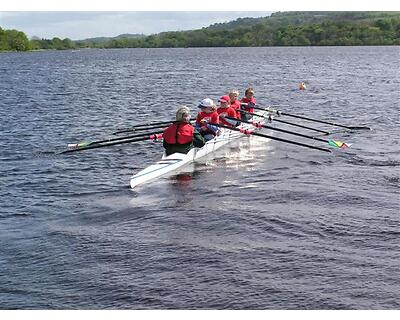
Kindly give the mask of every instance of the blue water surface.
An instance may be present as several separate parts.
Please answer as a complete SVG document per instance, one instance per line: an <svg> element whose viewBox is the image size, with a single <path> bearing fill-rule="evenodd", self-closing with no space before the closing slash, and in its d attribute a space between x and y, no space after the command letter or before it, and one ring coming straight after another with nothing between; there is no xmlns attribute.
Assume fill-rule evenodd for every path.
<svg viewBox="0 0 400 320"><path fill-rule="evenodd" d="M0 54L0 199L0 309L400 309L400 146L400 52L399 47L210 48L53 51ZM159 142L142 142L61 155L54 155L69 143L108 138L115 129L146 121L172 119L179 105L188 105L195 117L198 102L205 97L216 99L231 89L239 89L242 95L247 86L253 86L259 106L273 105L286 112L348 125L370 126L373 130L353 131L287 117L280 119L333 131L332 138L352 143L351 148L328 153L260 138L244 138L177 174L133 190L129 188L130 176L161 158L162 146ZM330 148L327 144L262 129L265 133L295 141ZM308 134L312 132L274 122L277 127ZM303 81L308 85L305 91L298 90L298 84Z"/></svg>

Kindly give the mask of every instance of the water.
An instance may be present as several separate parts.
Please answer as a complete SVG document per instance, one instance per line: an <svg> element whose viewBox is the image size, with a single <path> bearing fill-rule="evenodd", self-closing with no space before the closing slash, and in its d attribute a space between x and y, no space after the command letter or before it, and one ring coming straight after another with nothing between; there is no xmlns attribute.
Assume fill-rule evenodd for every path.
<svg viewBox="0 0 400 320"><path fill-rule="evenodd" d="M322 48L237 48L89 50L53 52L0 53L0 145L1 149L0 268L0 308L5 309L297 309L398 309L400 305L399 126L400 86L399 47L326 47ZM186 169L184 173L163 179L133 191L129 187L129 176L160 158L162 148L160 143L146 142L56 156L46 153L87 138L102 139L119 127L151 119L171 119L178 106L186 104L196 112L197 102L208 95L215 99L234 87L243 91L249 85L254 86L259 105L277 105L284 111L351 125L368 125L373 131L348 132L335 128L334 138L353 143L351 148L330 154L273 141L246 138L222 150L215 156ZM310 140L273 133L277 136L313 144ZM332 130L333 128L308 122L302 124ZM307 91L298 91L297 85L306 81ZM309 134L301 129L275 124L280 127Z"/></svg>

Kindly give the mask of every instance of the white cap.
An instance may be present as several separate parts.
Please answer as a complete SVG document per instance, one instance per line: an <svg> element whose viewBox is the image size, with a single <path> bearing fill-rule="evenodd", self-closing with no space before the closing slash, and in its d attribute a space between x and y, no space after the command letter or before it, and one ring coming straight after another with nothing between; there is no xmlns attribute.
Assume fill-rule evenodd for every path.
<svg viewBox="0 0 400 320"><path fill-rule="evenodd" d="M205 107L213 107L215 106L213 100L209 98L206 98L202 100L201 101L198 107L200 108Z"/></svg>

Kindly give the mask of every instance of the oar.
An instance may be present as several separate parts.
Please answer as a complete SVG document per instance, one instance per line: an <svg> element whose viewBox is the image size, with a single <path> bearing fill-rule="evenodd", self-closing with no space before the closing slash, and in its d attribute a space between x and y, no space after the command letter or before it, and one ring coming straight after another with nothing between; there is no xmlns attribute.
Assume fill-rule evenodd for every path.
<svg viewBox="0 0 400 320"><path fill-rule="evenodd" d="M346 148L350 147L350 145L340 141L329 139L329 140L316 137L303 134L300 133L287 130L269 126L258 122L253 122L249 121L241 120L241 122L251 124L256 127L260 127L269 129L281 132L298 136L305 138L314 140L327 143L331 146L335 147L336 148ZM223 117L229 119L233 120L237 120L237 119L227 116Z"/></svg>
<svg viewBox="0 0 400 320"><path fill-rule="evenodd" d="M370 130L372 129L366 126L347 126L331 122L315 119L303 116L292 114L287 113L282 111L271 108L272 107L264 108L254 107L254 109L266 111L273 112L279 115L283 115L287 116L301 119L315 122L322 123L334 126L341 127L352 130Z"/></svg>
<svg viewBox="0 0 400 320"><path fill-rule="evenodd" d="M119 144L131 143L136 142L148 140L158 140L162 138L162 134L151 134L142 137L131 139L127 139L120 141L116 141L109 143L91 145L91 146L84 147L73 149L71 149L60 152L60 154L82 151L90 149L106 147Z"/></svg>
<svg viewBox="0 0 400 320"><path fill-rule="evenodd" d="M145 130L142 128L147 127L152 128L163 127L161 126L166 125L176 122L173 120L169 120L171 121L164 121L149 123L147 123L135 125L125 129L120 129L111 134L114 134L112 135L123 133L141 130Z"/></svg>
<svg viewBox="0 0 400 320"><path fill-rule="evenodd" d="M322 151L327 152L333 152L329 149L323 148L311 145L298 142L268 135L259 133L252 130L248 130L241 128L231 127L219 124L211 124L213 125L231 130L240 132L245 134L250 135L258 136L287 143L305 147Z"/></svg>
<svg viewBox="0 0 400 320"><path fill-rule="evenodd" d="M331 134L331 132L326 131L298 124L282 120L275 118L273 118L269 116L265 116L250 112L242 110L243 112L260 117L269 119L269 120L278 122L293 126L299 127L313 131L319 132L324 134L327 135Z"/></svg>
<svg viewBox="0 0 400 320"><path fill-rule="evenodd" d="M68 148L72 149L73 148L80 148L87 147L91 145L104 143L106 142L110 142L122 140L127 139L142 137L151 134L147 132L148 133L141 133L134 135L127 136L116 138L111 138L102 140L94 141L83 141L76 144L68 144ZM165 130L159 130L157 131L151 133L153 134L159 134L163 132Z"/></svg>
<svg viewBox="0 0 400 320"><path fill-rule="evenodd" d="M124 133L141 131L148 130L150 130L160 128L165 128L169 125L168 124L174 123L172 121L167 124L162 124L150 126L138 127L122 130L117 131L112 133L112 135L116 135Z"/></svg>

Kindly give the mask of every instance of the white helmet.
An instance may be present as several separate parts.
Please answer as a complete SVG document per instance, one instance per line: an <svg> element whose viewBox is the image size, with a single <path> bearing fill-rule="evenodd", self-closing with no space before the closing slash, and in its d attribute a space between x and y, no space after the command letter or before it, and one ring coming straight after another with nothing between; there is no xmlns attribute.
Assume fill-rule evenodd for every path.
<svg viewBox="0 0 400 320"><path fill-rule="evenodd" d="M209 98L206 98L202 100L201 101L198 107L200 108L207 107L215 107L213 100Z"/></svg>

